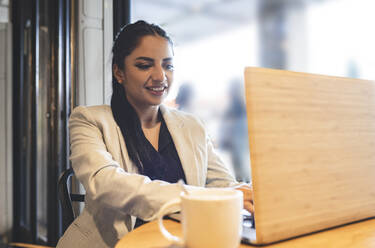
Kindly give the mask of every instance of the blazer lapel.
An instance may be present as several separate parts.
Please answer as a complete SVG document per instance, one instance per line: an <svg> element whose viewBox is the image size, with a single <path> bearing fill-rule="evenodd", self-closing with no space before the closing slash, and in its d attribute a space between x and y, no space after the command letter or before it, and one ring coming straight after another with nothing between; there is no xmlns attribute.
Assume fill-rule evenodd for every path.
<svg viewBox="0 0 375 248"><path fill-rule="evenodd" d="M118 161L125 170L126 171L130 173L136 173L139 171L130 159L125 142L120 127L115 122L116 134L117 132L116 138L117 136L121 152L121 161ZM112 139L112 142L115 143L116 141L116 139Z"/></svg>
<svg viewBox="0 0 375 248"><path fill-rule="evenodd" d="M182 165L185 175L187 181L186 183L190 185L200 186L204 185L204 182L201 182L199 175L199 169L195 163L195 155L194 148L191 135L191 131L189 129L181 119L176 112L173 112L161 104L160 109L168 129L170 133L174 143Z"/></svg>

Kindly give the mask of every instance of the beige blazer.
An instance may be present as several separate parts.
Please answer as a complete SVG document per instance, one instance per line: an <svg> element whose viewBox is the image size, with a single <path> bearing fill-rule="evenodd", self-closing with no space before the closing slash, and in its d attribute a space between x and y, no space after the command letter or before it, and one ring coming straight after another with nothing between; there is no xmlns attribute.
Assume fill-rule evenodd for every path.
<svg viewBox="0 0 375 248"><path fill-rule="evenodd" d="M156 180L152 181L148 177L138 174L135 166L129 159L125 143L120 129L114 120L110 106L102 105L103 106L79 107L75 108L71 115L69 123L70 133L71 154L70 158L75 174L86 190L85 208L82 212L69 227L59 241L57 247L77 247L81 248L90 247L114 247L120 238L133 229L136 217L146 220L153 220L161 206L168 201L179 196L180 190L178 185ZM189 185L205 187L229 187L237 184L230 173L214 150L211 140L201 121L189 114L161 106L161 112L174 142Z"/></svg>

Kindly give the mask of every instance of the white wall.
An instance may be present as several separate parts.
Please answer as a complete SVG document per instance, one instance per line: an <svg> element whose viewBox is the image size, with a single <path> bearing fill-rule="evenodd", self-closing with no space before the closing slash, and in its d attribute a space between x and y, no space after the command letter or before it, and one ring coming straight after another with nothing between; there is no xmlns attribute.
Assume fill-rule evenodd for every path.
<svg viewBox="0 0 375 248"><path fill-rule="evenodd" d="M78 35L79 39L78 66L79 65L77 87L78 91L76 100L78 105L95 105L109 103L111 92L111 57L110 53L113 37L112 0L84 0L79 2L79 20Z"/></svg>
<svg viewBox="0 0 375 248"><path fill-rule="evenodd" d="M12 227L12 200L13 202L12 193L12 94L11 71L11 23L0 23L0 235L2 240L5 241L10 238L9 233Z"/></svg>
<svg viewBox="0 0 375 248"><path fill-rule="evenodd" d="M78 56L77 60L78 72L76 86L76 101L77 105L94 105L109 104L112 91L111 78L112 80L111 65L111 51L113 39L113 17L112 0L83 0L78 2L78 40ZM73 184L77 191L84 194L84 188L74 180ZM81 211L84 204L74 205L75 211Z"/></svg>

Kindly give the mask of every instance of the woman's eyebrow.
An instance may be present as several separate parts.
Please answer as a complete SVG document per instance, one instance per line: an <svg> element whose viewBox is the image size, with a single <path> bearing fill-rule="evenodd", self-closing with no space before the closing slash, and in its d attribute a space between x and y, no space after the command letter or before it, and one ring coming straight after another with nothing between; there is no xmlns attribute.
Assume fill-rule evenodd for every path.
<svg viewBox="0 0 375 248"><path fill-rule="evenodd" d="M155 60L153 59L148 57L144 57L140 56L142 57L137 57L136 60L143 60L147 61L152 62Z"/></svg>
<svg viewBox="0 0 375 248"><path fill-rule="evenodd" d="M145 57L141 56L142 57L138 57L134 60L142 60L151 62L155 62L153 61L155 60L149 57ZM174 59L171 57L166 57L168 58L164 58L163 61L166 62L172 61Z"/></svg>

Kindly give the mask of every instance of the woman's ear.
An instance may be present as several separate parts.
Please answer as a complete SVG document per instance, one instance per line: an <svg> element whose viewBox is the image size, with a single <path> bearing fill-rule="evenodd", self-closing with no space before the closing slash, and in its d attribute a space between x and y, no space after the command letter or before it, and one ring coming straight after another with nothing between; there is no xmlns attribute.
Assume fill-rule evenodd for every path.
<svg viewBox="0 0 375 248"><path fill-rule="evenodd" d="M116 77L117 82L121 84L123 81L124 83L125 77L123 70L120 69L117 64L114 64L113 67L113 72L115 79Z"/></svg>

